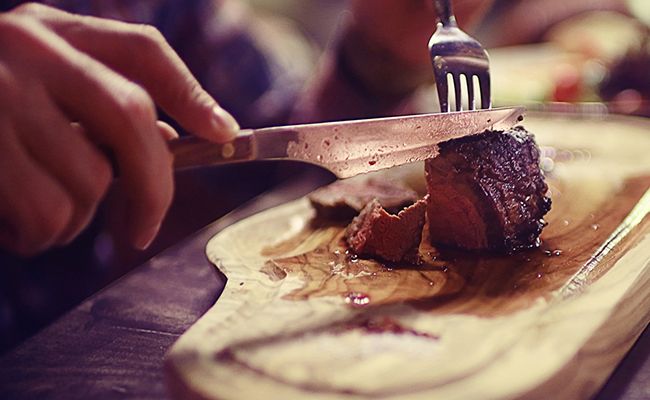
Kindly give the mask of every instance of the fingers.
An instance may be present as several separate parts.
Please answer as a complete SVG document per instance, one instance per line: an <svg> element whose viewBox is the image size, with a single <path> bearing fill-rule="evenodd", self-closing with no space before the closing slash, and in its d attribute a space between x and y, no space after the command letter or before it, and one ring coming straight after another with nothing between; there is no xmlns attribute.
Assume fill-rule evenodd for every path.
<svg viewBox="0 0 650 400"><path fill-rule="evenodd" d="M130 207L127 219L130 225L131 242L138 248L145 248L156 234L170 204L173 191L171 156L157 122L155 107L149 95L140 87L89 56L73 48L64 40L33 20L19 17L13 20L4 18L2 27L4 35L0 35L0 52L12 55L13 68L18 71L27 70L25 80L39 79L55 104L70 120L79 122L93 145L99 144L111 148L116 154L119 163L121 182L125 189ZM30 141L30 149L45 165L54 166L56 158L41 150L47 147L39 146L39 141ZM60 177L69 173L61 166L59 172L54 168L54 177ZM33 168L26 162L16 164L27 170ZM73 225L70 229L71 234L79 230ZM35 115L40 115L43 110L33 110ZM35 192L26 188L26 192L33 196ZM84 225L80 218L76 226ZM3 41L2 36L12 39Z"/></svg>
<svg viewBox="0 0 650 400"><path fill-rule="evenodd" d="M65 229L57 235L56 244L67 244L75 237L90 223L99 202L105 195L112 180L112 169L106 158L87 138L81 126L71 124L53 105L43 92L23 87L32 103L24 108L35 107L40 111L39 119L21 112L15 120L20 140L31 158L63 188L71 199L74 206L72 214Z"/></svg>
<svg viewBox="0 0 650 400"><path fill-rule="evenodd" d="M3 123L0 127L0 158L3 162L0 186L2 201L0 208L0 242L15 249L21 254L30 255L43 250L54 244L67 244L87 226L95 212L98 203L105 193L112 178L111 168L104 156L88 141L79 128L75 129L59 111L38 81L24 80L0 63L0 92L5 95L0 100L0 119Z"/></svg>
<svg viewBox="0 0 650 400"><path fill-rule="evenodd" d="M168 141L168 140L177 139L179 136L175 129L168 124L162 121L158 121L157 120L156 125L160 133L164 139Z"/></svg>
<svg viewBox="0 0 650 400"><path fill-rule="evenodd" d="M12 249L17 253L26 256L32 255L53 245L59 236L66 228L73 213L73 207L72 202L60 185L27 154L15 135L10 123L3 121L0 125L3 135L0 136L0 143L2 154L0 158L0 214L0 244Z"/></svg>
<svg viewBox="0 0 650 400"><path fill-rule="evenodd" d="M173 188L171 156L165 141L179 135L168 125L157 121L154 101L190 132L211 140L224 141L232 139L239 127L235 120L203 90L177 55L154 28L74 15L36 4L28 4L6 14L0 14L0 68L4 62L29 89L18 93L0 92L0 101L15 98L29 99L21 107L0 107L0 122L7 122L0 132L14 141L0 149L1 165L10 172L0 177L0 243L12 246L25 255L55 244L68 242L88 224L111 179L111 170L96 146L105 146L114 151L119 165L121 181L128 199L131 242L138 248L146 248L155 236L171 202Z"/></svg>
<svg viewBox="0 0 650 400"><path fill-rule="evenodd" d="M172 169L172 159L157 123L157 118L153 102L146 92L138 86L90 59L78 61L67 74L49 77L49 91L66 112L84 126L90 136L100 143L108 146L115 152L119 165L121 181L129 198L128 220L131 225L132 243L139 248L145 248L155 236L171 202L173 192ZM76 65L84 65L83 71L76 69Z"/></svg>
<svg viewBox="0 0 650 400"><path fill-rule="evenodd" d="M118 72L131 79L140 83L149 92L156 103L168 114L189 131L204 138L222 142L233 139L239 127L234 118L222 108L218 104L208 93L204 91L185 65L157 29L147 25L137 25L108 20L70 14L38 5L31 5L20 10L27 14L36 15L49 27L61 35L77 49L105 63Z"/></svg>

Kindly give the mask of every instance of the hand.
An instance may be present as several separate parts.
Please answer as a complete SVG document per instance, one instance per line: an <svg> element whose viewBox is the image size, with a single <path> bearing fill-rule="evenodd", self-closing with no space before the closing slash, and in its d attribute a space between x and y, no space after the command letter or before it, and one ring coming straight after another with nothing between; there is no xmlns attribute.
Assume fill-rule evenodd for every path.
<svg viewBox="0 0 650 400"><path fill-rule="evenodd" d="M294 110L291 121L295 123L376 117L411 113L415 111L409 103L409 98L418 88L434 82L432 64L428 48L428 41L436 29L437 19L431 0L351 0L348 16L336 47L332 46L325 56L318 71L319 76L304 90ZM474 22L484 13L494 0L456 0L453 9L461 28Z"/></svg>
<svg viewBox="0 0 650 400"><path fill-rule="evenodd" d="M31 255L53 246L68 243L87 226L112 180L112 169L101 148L110 148L115 154L119 165L121 181L128 200L129 235L134 246L144 249L152 241L170 204L173 193L172 159L165 141L177 135L171 127L157 120L155 103L190 132L208 139L222 142L232 139L239 128L235 120L204 91L159 32L153 27L75 15L37 4L26 4L0 16L0 244L22 255Z"/></svg>
<svg viewBox="0 0 650 400"><path fill-rule="evenodd" d="M426 64L429 68L431 63L427 45L430 38L436 29L437 20L431 0L353 0L350 5L353 18L353 29L359 32L370 42L383 47L387 54L397 58L406 64ZM452 9L461 28L475 23L491 5L494 0L455 0L452 5Z"/></svg>

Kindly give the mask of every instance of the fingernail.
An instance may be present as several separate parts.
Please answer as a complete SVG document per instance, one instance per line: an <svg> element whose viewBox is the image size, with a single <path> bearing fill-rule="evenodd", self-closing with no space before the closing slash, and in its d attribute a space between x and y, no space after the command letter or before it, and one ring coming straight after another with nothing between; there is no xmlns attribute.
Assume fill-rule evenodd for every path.
<svg viewBox="0 0 650 400"><path fill-rule="evenodd" d="M160 229L161 225L159 224L153 228L144 231L139 234L135 241L134 246L140 250L144 250L148 248L151 244L157 235Z"/></svg>
<svg viewBox="0 0 650 400"><path fill-rule="evenodd" d="M160 132L166 140L174 139L178 139L179 135L174 128L165 122L158 120L160 121L156 121L156 125Z"/></svg>
<svg viewBox="0 0 650 400"><path fill-rule="evenodd" d="M220 107L221 106L216 105L213 109L214 118L213 123L217 130L224 131L233 135L234 136L240 129L240 127L236 120L227 111Z"/></svg>

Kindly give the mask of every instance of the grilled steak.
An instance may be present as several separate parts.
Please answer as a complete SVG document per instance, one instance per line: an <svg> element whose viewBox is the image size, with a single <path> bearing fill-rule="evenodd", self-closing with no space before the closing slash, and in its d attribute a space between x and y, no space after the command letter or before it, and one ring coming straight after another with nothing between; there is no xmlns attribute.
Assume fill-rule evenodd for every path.
<svg viewBox="0 0 650 400"><path fill-rule="evenodd" d="M390 261L400 261L411 255L416 255L422 237L427 201L427 196L401 211L396 215L390 214L383 208L377 199L372 200L352 222L346 229L345 238L348 245L355 254L362 256L380 257Z"/></svg>
<svg viewBox="0 0 650 400"><path fill-rule="evenodd" d="M425 174L429 195L427 217L430 243L475 250L491 250L509 253L518 250L539 246L539 235L546 224L542 217L550 210L551 200L546 196L547 186L539 166L539 152L533 137L522 127L515 127L505 132L487 131L482 134L441 143L439 156L425 161Z"/></svg>

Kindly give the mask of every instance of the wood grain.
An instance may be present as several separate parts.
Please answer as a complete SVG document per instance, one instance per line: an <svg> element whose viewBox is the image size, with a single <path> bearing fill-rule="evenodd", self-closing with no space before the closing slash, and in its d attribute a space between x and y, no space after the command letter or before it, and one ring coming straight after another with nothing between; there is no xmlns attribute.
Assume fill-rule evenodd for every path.
<svg viewBox="0 0 650 400"><path fill-rule="evenodd" d="M343 227L314 219L314 212L304 198L249 218L221 232L209 242L207 256L228 279L222 298L172 347L166 363L169 386L174 396L213 399L285 398L326 399L423 399L588 398L597 391L646 325L650 295L650 240L648 223L650 176L650 125L634 119L583 120L528 118L525 124L542 146L553 203L540 248L506 257L433 248L424 241L420 247L421 265L390 264L360 259L348 253L340 238ZM391 177L400 176L421 190L421 170L413 168L383 172Z"/></svg>

